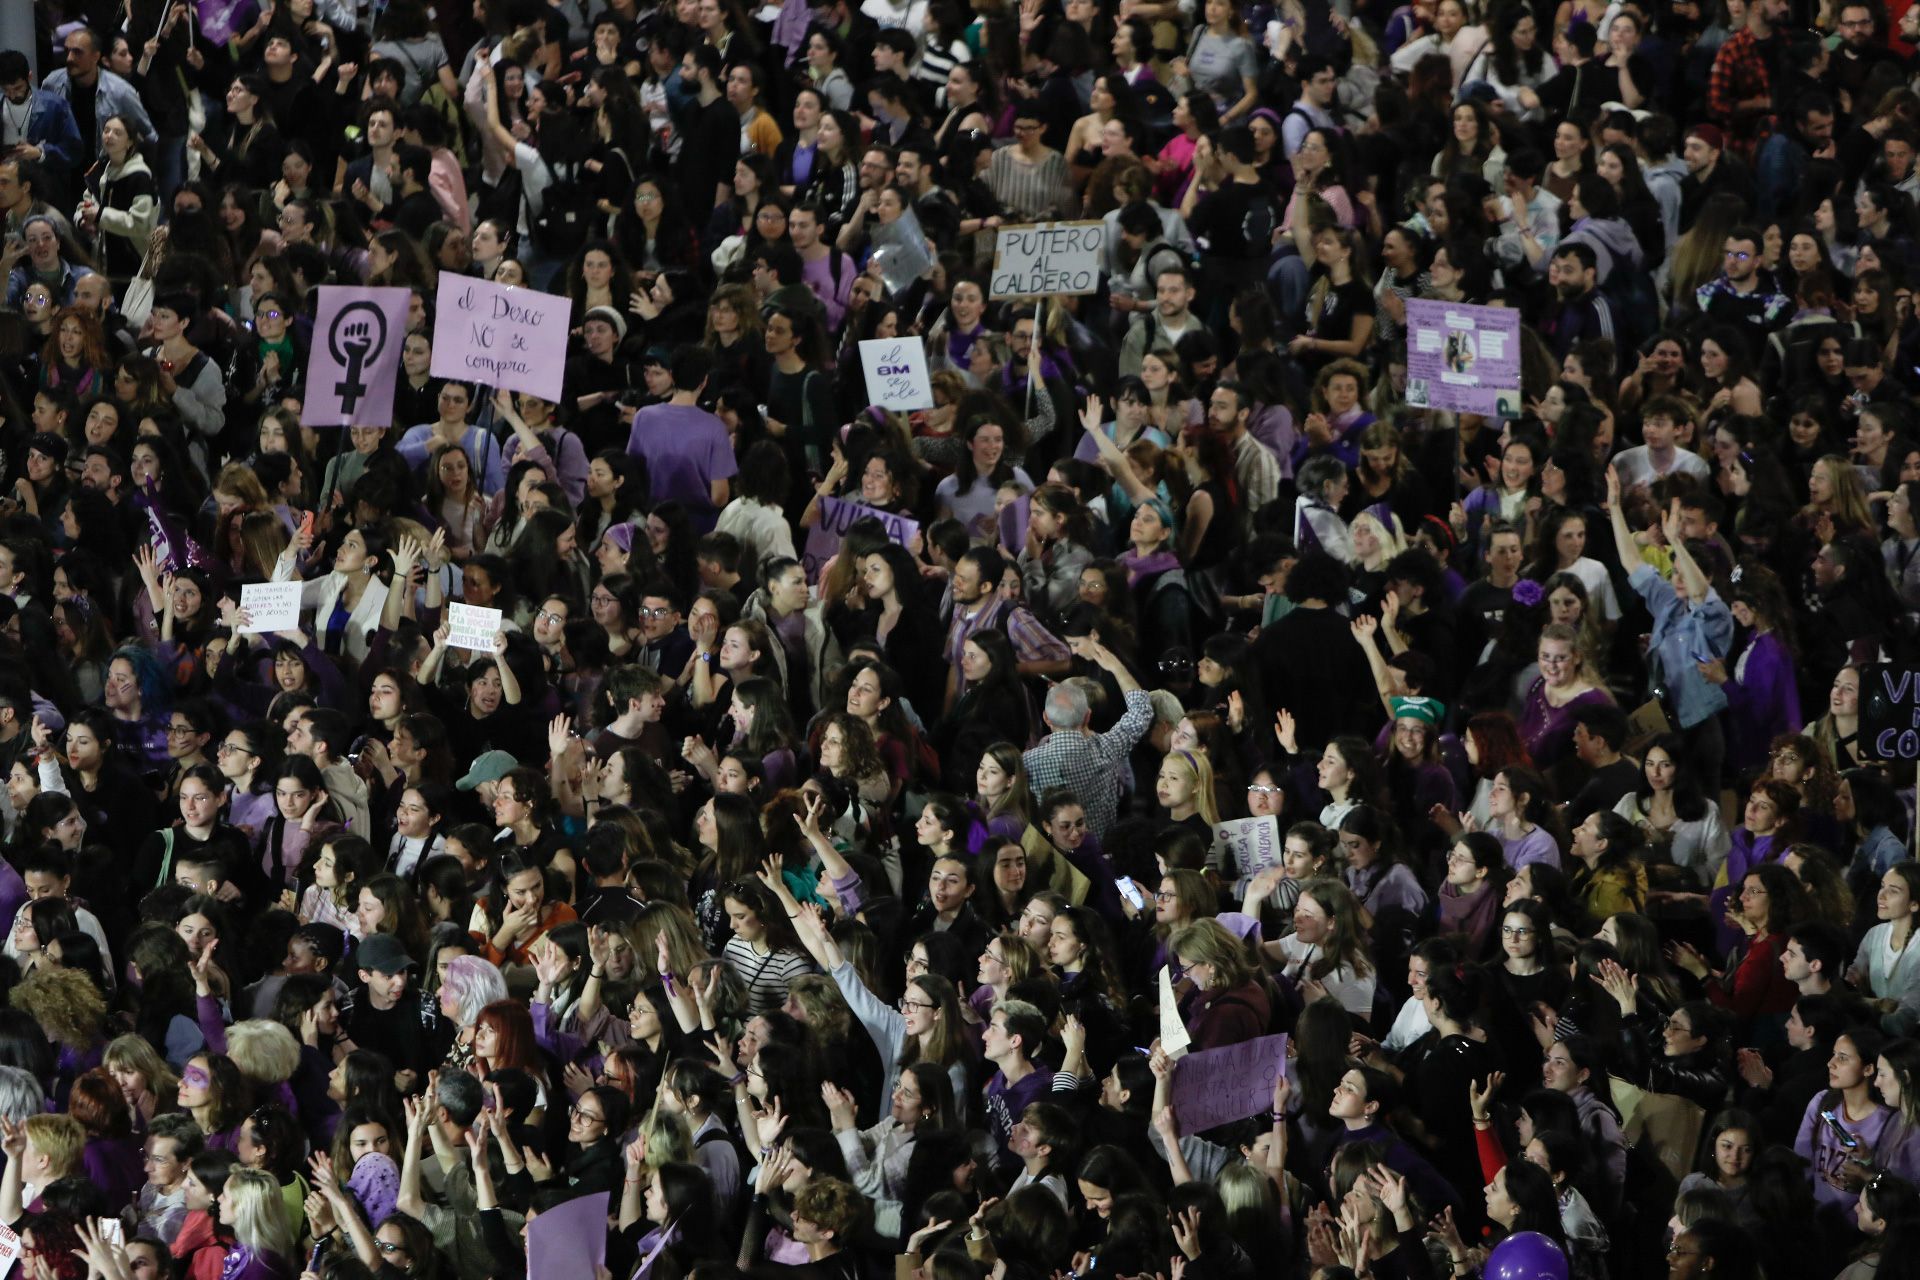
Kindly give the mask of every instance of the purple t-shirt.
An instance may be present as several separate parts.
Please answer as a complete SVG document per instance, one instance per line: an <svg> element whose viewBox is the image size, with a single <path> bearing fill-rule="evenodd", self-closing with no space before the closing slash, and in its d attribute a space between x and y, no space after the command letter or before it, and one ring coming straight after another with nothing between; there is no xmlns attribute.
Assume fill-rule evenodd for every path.
<svg viewBox="0 0 1920 1280"><path fill-rule="evenodd" d="M1053 1073L1039 1067L1013 1085L1008 1085L1004 1073L997 1071L987 1085L985 1093L988 1130L994 1142L994 1164L1003 1170L1011 1168L1016 1162L1010 1151L1011 1130L1028 1105L1045 1097L1052 1089Z"/></svg>
<svg viewBox="0 0 1920 1280"><path fill-rule="evenodd" d="M635 417L626 451L645 459L653 500L678 500L687 510L697 531L711 532L719 511L712 503L711 485L714 480L732 478L738 471L726 425L716 416L692 405L661 404L640 409Z"/></svg>

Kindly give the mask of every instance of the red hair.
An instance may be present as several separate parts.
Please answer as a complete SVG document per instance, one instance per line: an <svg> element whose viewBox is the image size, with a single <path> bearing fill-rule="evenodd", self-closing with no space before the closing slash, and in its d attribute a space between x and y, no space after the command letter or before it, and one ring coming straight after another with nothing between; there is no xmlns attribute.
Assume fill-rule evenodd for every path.
<svg viewBox="0 0 1920 1280"><path fill-rule="evenodd" d="M131 1135L132 1123L130 1110L121 1090L104 1067L97 1067L77 1077L71 1087L68 1102L68 1113L85 1128L90 1136L124 1138Z"/></svg>
<svg viewBox="0 0 1920 1280"><path fill-rule="evenodd" d="M1532 763L1511 716L1504 712L1482 712L1472 717L1467 724L1464 735L1472 737L1477 746L1478 760L1474 767L1479 776L1490 778L1509 766L1531 767Z"/></svg>
<svg viewBox="0 0 1920 1280"><path fill-rule="evenodd" d="M539 1063L534 1029L529 1009L515 999L493 1002L484 1007L476 1019L476 1030L481 1026L488 1026L495 1032L498 1042L496 1056L487 1062L488 1069L516 1068L537 1074Z"/></svg>

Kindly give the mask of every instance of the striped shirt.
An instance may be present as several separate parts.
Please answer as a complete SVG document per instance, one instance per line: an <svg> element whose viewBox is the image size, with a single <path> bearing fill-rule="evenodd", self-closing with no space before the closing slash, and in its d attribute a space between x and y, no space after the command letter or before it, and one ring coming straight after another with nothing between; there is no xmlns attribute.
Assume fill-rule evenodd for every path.
<svg viewBox="0 0 1920 1280"><path fill-rule="evenodd" d="M791 979L816 971L807 956L788 950L776 950L764 955L757 954L748 942L736 936L728 941L721 955L748 988L750 1014L760 1014L779 1008L784 1004Z"/></svg>

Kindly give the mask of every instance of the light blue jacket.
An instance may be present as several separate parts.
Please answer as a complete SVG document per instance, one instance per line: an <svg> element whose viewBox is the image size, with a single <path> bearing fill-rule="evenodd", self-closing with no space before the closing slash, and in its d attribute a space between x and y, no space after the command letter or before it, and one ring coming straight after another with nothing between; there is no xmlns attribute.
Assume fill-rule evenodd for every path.
<svg viewBox="0 0 1920 1280"><path fill-rule="evenodd" d="M1692 605L1682 600L1669 582L1644 562L1630 573L1629 582L1642 597L1654 618L1648 653L1656 658L1682 729L1698 725L1727 707L1725 692L1701 675L1696 664L1709 659L1724 659L1730 651L1733 633L1733 616L1715 591L1709 590L1705 601Z"/></svg>
<svg viewBox="0 0 1920 1280"><path fill-rule="evenodd" d="M157 133L133 84L102 66L98 72L96 107L96 149L99 143L98 128L110 115L121 115L134 123L143 146L157 143ZM73 90L67 70L63 68L55 71L43 81L42 90L70 104Z"/></svg>

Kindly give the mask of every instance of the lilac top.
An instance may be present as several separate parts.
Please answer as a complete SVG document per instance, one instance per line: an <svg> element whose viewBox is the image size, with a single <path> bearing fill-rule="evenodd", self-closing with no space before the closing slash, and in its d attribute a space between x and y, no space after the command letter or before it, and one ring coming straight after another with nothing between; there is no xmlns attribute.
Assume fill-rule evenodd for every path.
<svg viewBox="0 0 1920 1280"><path fill-rule="evenodd" d="M1592 689L1575 697L1563 706L1555 707L1548 703L1545 694L1545 681L1543 677L1535 680L1528 690L1523 706L1519 726L1524 744L1537 769L1547 770L1571 752L1575 713L1582 706L1608 703L1612 700L1603 690Z"/></svg>
<svg viewBox="0 0 1920 1280"><path fill-rule="evenodd" d="M1398 907L1418 915L1424 914L1428 906L1428 897L1413 874L1406 866L1396 863L1381 872L1374 869L1347 868L1344 874L1348 886L1372 915L1377 916L1387 909Z"/></svg>
<svg viewBox="0 0 1920 1280"><path fill-rule="evenodd" d="M1834 1183L1852 1154L1842 1146L1820 1113L1827 1105L1828 1090L1820 1090L1809 1100L1794 1143L1794 1151L1812 1163L1812 1182L1816 1203L1825 1206L1838 1206L1850 1213L1860 1194L1843 1190ZM1891 1109L1877 1104L1863 1120L1856 1121L1848 1117L1843 1106L1836 1103L1831 1108L1845 1130L1860 1140L1860 1151L1867 1153L1876 1149L1895 1114Z"/></svg>
<svg viewBox="0 0 1920 1280"><path fill-rule="evenodd" d="M1536 827L1516 839L1499 836L1509 870L1515 871L1530 863L1543 863L1557 869L1562 867L1560 852L1557 844L1544 828Z"/></svg>

